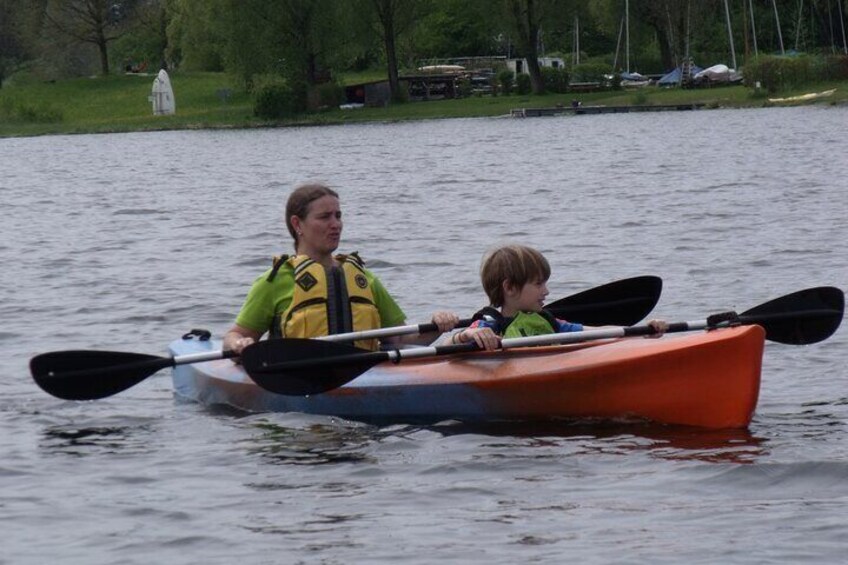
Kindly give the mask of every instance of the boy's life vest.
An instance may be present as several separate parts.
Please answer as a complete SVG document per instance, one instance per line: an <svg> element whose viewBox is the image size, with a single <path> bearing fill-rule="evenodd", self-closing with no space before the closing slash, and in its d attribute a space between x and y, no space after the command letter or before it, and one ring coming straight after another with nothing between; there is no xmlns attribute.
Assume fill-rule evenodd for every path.
<svg viewBox="0 0 848 565"><path fill-rule="evenodd" d="M267 280L271 282L279 269L285 265L292 269L295 284L291 303L284 313L276 315L271 330L271 337L300 338L312 338L335 334L376 329L381 328L380 315L375 303L371 285L365 274L363 262L355 252L348 255L338 255L334 257L341 267L326 267L304 255L290 257L284 256L275 259L274 267ZM379 345L376 339L355 341L354 346L376 351Z"/></svg>
<svg viewBox="0 0 848 565"><path fill-rule="evenodd" d="M505 338L516 338L555 333L559 332L559 325L554 315L546 310L542 310L538 312L518 312L514 317L506 317L495 308L490 306L482 309L473 316L474 320L483 320L485 325L489 327L497 334Z"/></svg>

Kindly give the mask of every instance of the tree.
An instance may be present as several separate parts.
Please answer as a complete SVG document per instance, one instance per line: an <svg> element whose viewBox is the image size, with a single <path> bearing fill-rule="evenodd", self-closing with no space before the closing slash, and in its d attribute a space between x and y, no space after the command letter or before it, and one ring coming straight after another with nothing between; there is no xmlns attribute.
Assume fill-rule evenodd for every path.
<svg viewBox="0 0 848 565"><path fill-rule="evenodd" d="M168 0L169 22L167 28L168 44L167 42L166 58L175 64L190 70L211 71L216 72L224 70L229 37L225 23L231 19L225 0L208 0L204 2L193 0Z"/></svg>
<svg viewBox="0 0 848 565"><path fill-rule="evenodd" d="M543 6L544 0L505 0L505 7L510 21L516 34L516 43L518 54L526 59L527 67L530 77L533 94L540 94L544 92L544 84L538 59L538 44L541 24L543 16Z"/></svg>
<svg viewBox="0 0 848 565"><path fill-rule="evenodd" d="M110 71L109 66L108 45L123 35L127 30L131 14L136 4L136 0L49 0L45 13L46 20L59 32L80 42L94 44L99 52L101 71L103 75L108 75Z"/></svg>
<svg viewBox="0 0 848 565"><path fill-rule="evenodd" d="M391 95L394 100L402 99L399 82L397 44L400 36L410 31L419 15L424 11L424 0L368 0L369 4L376 23L376 29L382 40Z"/></svg>
<svg viewBox="0 0 848 565"><path fill-rule="evenodd" d="M415 53L421 58L445 58L479 56L487 56L493 53L495 46L495 36L499 33L496 27L499 22L491 16L490 0L431 0L429 10L419 19L414 31Z"/></svg>
<svg viewBox="0 0 848 565"><path fill-rule="evenodd" d="M139 4L135 12L135 18L139 25L145 36L152 38L156 52L156 59L160 68L167 68L168 37L167 31L170 20L171 9L168 0L147 0Z"/></svg>
<svg viewBox="0 0 848 565"><path fill-rule="evenodd" d="M25 57L25 52L18 19L14 0L0 0L0 89L7 74L16 68Z"/></svg>

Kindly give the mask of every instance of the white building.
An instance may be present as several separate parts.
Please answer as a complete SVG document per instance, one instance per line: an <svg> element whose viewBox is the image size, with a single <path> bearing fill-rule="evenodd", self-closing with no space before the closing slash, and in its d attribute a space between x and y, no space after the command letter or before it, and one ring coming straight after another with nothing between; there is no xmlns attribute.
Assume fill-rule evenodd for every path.
<svg viewBox="0 0 848 565"><path fill-rule="evenodd" d="M506 64L507 68L517 75L520 74L529 74L527 67L527 60L523 58L521 59L507 59ZM541 67L564 68L565 64L563 59L558 57L541 57L537 59Z"/></svg>

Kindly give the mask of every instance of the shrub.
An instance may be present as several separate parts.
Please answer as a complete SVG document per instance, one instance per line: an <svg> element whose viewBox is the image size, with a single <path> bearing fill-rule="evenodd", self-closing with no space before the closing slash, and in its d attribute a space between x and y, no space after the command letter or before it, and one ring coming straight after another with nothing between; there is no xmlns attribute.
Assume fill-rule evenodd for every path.
<svg viewBox="0 0 848 565"><path fill-rule="evenodd" d="M308 109L312 111L330 108L335 108L344 102L345 97L344 92L344 88L335 82L328 82L313 86L309 92L309 98Z"/></svg>
<svg viewBox="0 0 848 565"><path fill-rule="evenodd" d="M575 82L594 82L603 83L605 79L604 75L608 74L610 66L604 63L587 63L574 66L571 71L571 80Z"/></svg>
<svg viewBox="0 0 848 565"><path fill-rule="evenodd" d="M848 80L848 55L826 55L822 57L821 66L821 73L824 80Z"/></svg>
<svg viewBox="0 0 848 565"><path fill-rule="evenodd" d="M542 77L546 92L547 91L557 93L564 93L568 92L569 78L568 72L563 68L542 67Z"/></svg>
<svg viewBox="0 0 848 565"><path fill-rule="evenodd" d="M303 112L306 108L306 95L305 88L294 86L279 78L261 79L257 78L254 87L254 114L261 119L272 120L287 118Z"/></svg>
<svg viewBox="0 0 848 565"><path fill-rule="evenodd" d="M464 77L458 81L457 86L457 93L458 97L464 98L468 97L472 94L473 90L473 84L469 77Z"/></svg>
<svg viewBox="0 0 848 565"><path fill-rule="evenodd" d="M514 72L508 69L504 69L498 72L497 77L498 89L502 94L507 95L511 93L513 89L513 84L515 80L515 76Z"/></svg>
<svg viewBox="0 0 848 565"><path fill-rule="evenodd" d="M770 93L797 88L807 84L824 81L837 80L845 80L848 76L848 56L840 55L817 56L805 55L791 57L763 55L756 58L744 68L744 82L746 86L754 87L758 81L762 88Z"/></svg>
<svg viewBox="0 0 848 565"><path fill-rule="evenodd" d="M527 74L521 73L516 78L516 92L521 95L525 95L531 93L532 87L530 76Z"/></svg>

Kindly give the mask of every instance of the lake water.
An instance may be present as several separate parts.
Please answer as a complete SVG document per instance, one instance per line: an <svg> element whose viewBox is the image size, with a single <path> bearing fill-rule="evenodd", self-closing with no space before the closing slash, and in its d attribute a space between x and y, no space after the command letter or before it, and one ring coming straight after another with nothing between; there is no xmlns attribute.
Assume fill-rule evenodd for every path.
<svg viewBox="0 0 848 565"><path fill-rule="evenodd" d="M708 432L647 426L469 426L450 421L426 428L402 423L385 427L296 414L243 414L177 401L167 370L108 400L64 402L39 390L28 374L29 357L50 350L94 348L165 355L168 342L196 326L220 335L230 326L252 279L268 266L272 255L291 251L282 222L282 203L294 185L315 179L340 190L346 220L343 250L358 250L403 307L410 323L426 322L434 309L449 308L466 317L485 303L477 278L480 257L494 243L521 242L543 249L552 264L551 300L620 278L644 274L662 275L666 285L655 315L678 322L729 309L743 310L798 289L822 285L848 286L847 107L810 107L526 119L475 119L335 127L64 136L0 140L0 186L3 195L0 246L0 564L389 563L478 562L493 563L755 563L844 562L848 529L848 328L811 347L767 344L759 406L749 431Z"/></svg>

